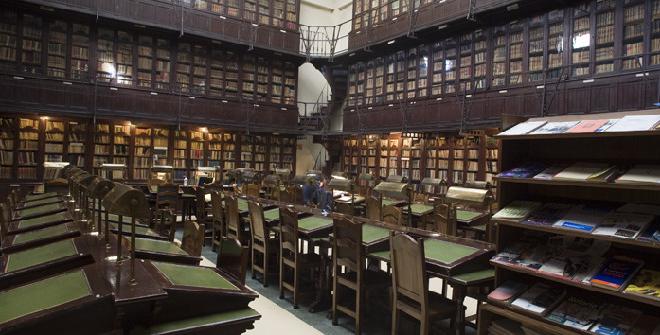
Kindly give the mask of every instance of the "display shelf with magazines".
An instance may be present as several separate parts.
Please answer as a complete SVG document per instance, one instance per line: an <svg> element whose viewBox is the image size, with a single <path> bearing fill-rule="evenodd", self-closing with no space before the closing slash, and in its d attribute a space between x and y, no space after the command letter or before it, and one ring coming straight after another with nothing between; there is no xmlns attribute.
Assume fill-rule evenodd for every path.
<svg viewBox="0 0 660 335"><path fill-rule="evenodd" d="M660 118L642 111L640 118L621 113L547 117L525 121L496 136L500 141L501 172L496 178L500 210L493 215L492 224L496 226L497 254L491 259L496 275L495 289L488 298L488 307L480 312L479 335L506 329L529 328L541 333L584 334L606 334L607 329L621 330L617 334L635 333L633 329L660 329L660 319L645 317L658 315L660 311L660 266L657 261L660 251L660 183L657 183L660 160L657 149L660 145L660 131L649 130ZM609 122L611 127L616 127L615 119L627 121L611 132L588 132ZM552 291L548 299L543 298L542 290Z"/></svg>

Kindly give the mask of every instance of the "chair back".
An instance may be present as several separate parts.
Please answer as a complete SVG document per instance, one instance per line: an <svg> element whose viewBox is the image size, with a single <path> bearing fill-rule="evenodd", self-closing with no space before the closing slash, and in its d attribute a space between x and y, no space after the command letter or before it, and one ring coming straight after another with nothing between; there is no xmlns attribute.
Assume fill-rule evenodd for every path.
<svg viewBox="0 0 660 335"><path fill-rule="evenodd" d="M178 194L178 185L170 184L158 185L158 190L156 196L156 207L168 207L174 209L178 208L177 207L179 195Z"/></svg>
<svg viewBox="0 0 660 335"><path fill-rule="evenodd" d="M185 251L192 256L201 256L202 251L204 242L204 225L194 221L185 221L184 224L184 230L182 240L182 244L181 248Z"/></svg>
<svg viewBox="0 0 660 335"><path fill-rule="evenodd" d="M216 263L216 267L222 270L236 279L242 284L245 284L245 279L248 261L249 250L247 246L242 246L240 241L238 239L223 237L220 242Z"/></svg>
<svg viewBox="0 0 660 335"><path fill-rule="evenodd" d="M282 257L286 257L294 260L299 250L298 245L298 217L296 212L290 208L286 207L284 208L280 208L280 249Z"/></svg>
<svg viewBox="0 0 660 335"><path fill-rule="evenodd" d="M397 234L393 233L390 237L390 243L392 271L392 278L393 296L395 303L399 300L399 294L418 303L422 309L428 306L428 282L426 276L424 248L423 247L423 240L417 240L403 233Z"/></svg>
<svg viewBox="0 0 660 335"><path fill-rule="evenodd" d="M260 185L256 184L247 184L245 188L245 194L252 197L259 198L260 196Z"/></svg>
<svg viewBox="0 0 660 335"><path fill-rule="evenodd" d="M263 206L259 203L255 201L248 200L248 206L250 218L250 226L253 239L264 240L265 238L265 230L266 232Z"/></svg>
<svg viewBox="0 0 660 335"><path fill-rule="evenodd" d="M238 200L236 196L232 195L225 196L226 220L226 227L228 231L231 230L235 231L237 238L241 239L240 232L241 234L240 227L240 215L238 207Z"/></svg>
<svg viewBox="0 0 660 335"><path fill-rule="evenodd" d="M346 217L333 219L333 255L335 258L335 266L344 266L349 270L356 273L361 272L364 264L364 260L362 244L362 225L353 221Z"/></svg>
<svg viewBox="0 0 660 335"><path fill-rule="evenodd" d="M382 220L385 222L396 225L403 225L403 214L401 208L393 205L387 205L382 207Z"/></svg>
<svg viewBox="0 0 660 335"><path fill-rule="evenodd" d="M446 204L437 204L431 217L431 219L434 225L433 230L439 233L452 236L456 236L456 226L455 209L453 206Z"/></svg>
<svg viewBox="0 0 660 335"><path fill-rule="evenodd" d="M382 198L370 196L366 198L366 217L371 220L382 221Z"/></svg>

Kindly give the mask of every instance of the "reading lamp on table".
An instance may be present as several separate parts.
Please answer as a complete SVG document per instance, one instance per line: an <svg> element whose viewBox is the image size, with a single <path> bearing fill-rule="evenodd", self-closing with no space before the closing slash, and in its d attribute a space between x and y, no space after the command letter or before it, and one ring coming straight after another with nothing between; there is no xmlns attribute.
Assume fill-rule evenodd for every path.
<svg viewBox="0 0 660 335"><path fill-rule="evenodd" d="M131 265L130 284L136 284L135 273L135 237L136 219L146 219L150 215L148 210L149 206L146 197L144 193L127 185L116 183L114 187L106 194L102 201L103 205L108 213L114 214L119 217L117 244L117 265L122 261L121 249L123 216L127 216L131 217L131 246L130 250L131 254Z"/></svg>
<svg viewBox="0 0 660 335"><path fill-rule="evenodd" d="M411 208L412 198L412 190L409 184L399 182L395 182L383 181L374 187L374 191L378 192L382 196L384 195L392 198L403 199L407 199L408 215L407 214L408 227L412 226L412 212Z"/></svg>

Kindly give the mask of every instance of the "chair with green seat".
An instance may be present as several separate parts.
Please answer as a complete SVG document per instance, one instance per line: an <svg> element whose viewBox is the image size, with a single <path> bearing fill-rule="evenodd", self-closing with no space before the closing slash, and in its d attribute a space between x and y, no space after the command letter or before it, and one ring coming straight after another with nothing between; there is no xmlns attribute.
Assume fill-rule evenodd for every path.
<svg viewBox="0 0 660 335"><path fill-rule="evenodd" d="M252 262L252 279L256 278L257 273L261 274L263 278L263 286L268 287L268 274L272 272L272 265L277 259L278 247L279 239L274 235L269 232L264 216L264 210L262 205L256 201L248 200L248 204L250 219Z"/></svg>
<svg viewBox="0 0 660 335"><path fill-rule="evenodd" d="M286 291L293 293L293 305L296 310L299 305L299 299L302 289L303 272L311 274L316 270L320 270L321 266L321 258L312 251L308 253L304 253L299 242L298 227L298 217L296 212L290 208L280 208L280 241L279 246L280 262L279 277L280 299L283 299Z"/></svg>
<svg viewBox="0 0 660 335"><path fill-rule="evenodd" d="M223 201L221 193L217 191L211 191L211 201L212 223L212 250L215 251L220 244L221 239L224 235L225 215L225 209L223 205Z"/></svg>
<svg viewBox="0 0 660 335"><path fill-rule="evenodd" d="M456 312L456 306L454 302L434 292L429 291L423 240L417 240L405 234L397 234L393 233L390 237L390 255L392 267L392 335L398 334L400 317L402 312L419 321L420 325L420 335L430 334L431 321L450 320L451 333L454 333Z"/></svg>
<svg viewBox="0 0 660 335"><path fill-rule="evenodd" d="M249 248L241 244L241 243L238 239L224 237L220 240L216 262L216 267L226 273L232 276L244 286L249 257Z"/></svg>

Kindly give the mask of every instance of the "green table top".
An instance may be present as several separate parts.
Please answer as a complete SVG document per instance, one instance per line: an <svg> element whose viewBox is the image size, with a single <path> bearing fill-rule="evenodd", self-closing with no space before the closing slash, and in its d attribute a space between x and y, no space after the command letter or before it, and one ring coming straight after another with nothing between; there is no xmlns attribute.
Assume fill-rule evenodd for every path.
<svg viewBox="0 0 660 335"><path fill-rule="evenodd" d="M483 213L473 211L465 210L456 210L456 220L462 222L470 222L476 218L477 218L483 215Z"/></svg>
<svg viewBox="0 0 660 335"><path fill-rule="evenodd" d="M366 224L362 225L362 232L363 236L362 237L363 243L368 244L384 239L388 238L390 234L390 230L382 227Z"/></svg>
<svg viewBox="0 0 660 335"><path fill-rule="evenodd" d="M460 259L471 255L478 251L476 248L444 240L433 239L425 239L424 244L425 255L427 259L445 264L451 264Z"/></svg>
<svg viewBox="0 0 660 335"><path fill-rule="evenodd" d="M172 333L192 329L190 328L209 326L240 320L256 318L260 316L258 312L250 308L236 310L200 316L153 325L148 328L138 328L130 332L131 335L151 335Z"/></svg>
<svg viewBox="0 0 660 335"><path fill-rule="evenodd" d="M279 208L276 208L272 209L264 211L264 217L265 221L272 221L279 220Z"/></svg>
<svg viewBox="0 0 660 335"><path fill-rule="evenodd" d="M26 250L10 254L7 261L6 272L11 272L23 269L40 264L70 256L74 256L78 253L72 239L67 239L42 246L28 249Z"/></svg>
<svg viewBox="0 0 660 335"><path fill-rule="evenodd" d="M91 295L92 294L86 277L82 270L78 270L71 272L62 274L48 278L12 289L0 292L0 309L0 324L37 312L53 308Z"/></svg>
<svg viewBox="0 0 660 335"><path fill-rule="evenodd" d="M249 208L247 200L240 198L237 199L239 213L240 212L245 212L249 210Z"/></svg>
<svg viewBox="0 0 660 335"><path fill-rule="evenodd" d="M59 210L64 208L64 205L61 203L56 203L54 204L49 204L31 208L23 209L18 212L19 216L23 217L28 216L35 216L40 215L45 213L49 213L54 211Z"/></svg>
<svg viewBox="0 0 660 335"><path fill-rule="evenodd" d="M494 279L495 272L494 268L489 268L476 271L463 273L452 276L451 279L456 282L467 285L471 283L485 281L490 279Z"/></svg>
<svg viewBox="0 0 660 335"><path fill-rule="evenodd" d="M44 228L23 233L17 234L14 239L13 244L19 244L32 241L46 238L61 235L69 232L68 227L64 224L60 224L51 226Z"/></svg>
<svg viewBox="0 0 660 335"><path fill-rule="evenodd" d="M298 220L298 226L299 230L304 231L311 231L327 227L331 227L334 221L330 218L319 216L310 216Z"/></svg>
<svg viewBox="0 0 660 335"><path fill-rule="evenodd" d="M32 201L49 198L56 197L59 195L57 192L47 192L49 193L35 194L29 194L25 196L25 201L27 202Z"/></svg>
<svg viewBox="0 0 660 335"><path fill-rule="evenodd" d="M432 212L433 212L434 208L432 205L423 204L419 203L415 203L410 205L412 213L412 214L416 216L420 216L428 214ZM403 209L407 211L408 207L409 206L404 206Z"/></svg>
<svg viewBox="0 0 660 335"><path fill-rule="evenodd" d="M167 254L182 255L188 255L187 252L182 249L173 242L168 241L151 239L145 238L135 238L135 249L141 251L154 252Z"/></svg>
<svg viewBox="0 0 660 335"><path fill-rule="evenodd" d="M464 257L474 254L478 249L448 241L433 239L425 239L424 244L425 258L426 256L427 261L438 262L446 264L450 264ZM387 249L386 251L381 251L371 253L368 255L390 261L390 253Z"/></svg>
<svg viewBox="0 0 660 335"><path fill-rule="evenodd" d="M41 199L36 200L23 203L23 207L31 206L30 207L48 204L59 203L63 201L60 198L54 197L53 198L49 198Z"/></svg>
<svg viewBox="0 0 660 335"><path fill-rule="evenodd" d="M238 291L240 289L234 285L228 280L221 275L210 268L197 266L192 266L160 262L151 262L168 280L173 285L188 286L193 287L232 290Z"/></svg>
<svg viewBox="0 0 660 335"><path fill-rule="evenodd" d="M70 219L66 214L66 212L60 212L49 215L35 218L20 220L17 226L20 229L22 229L54 222L60 222L70 220Z"/></svg>
<svg viewBox="0 0 660 335"><path fill-rule="evenodd" d="M136 234L145 235L143 236L148 236L161 237L158 233L151 229L143 226L137 226L136 224L135 230ZM122 228L123 232L130 233L131 231L131 226L123 223ZM111 222L110 225L111 229L118 230L118 223L114 222Z"/></svg>

